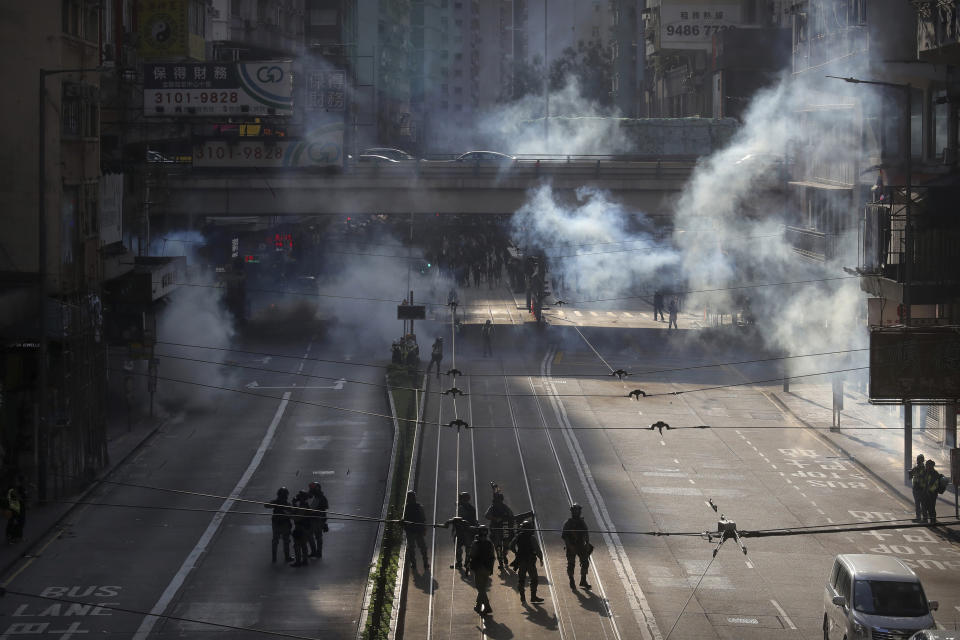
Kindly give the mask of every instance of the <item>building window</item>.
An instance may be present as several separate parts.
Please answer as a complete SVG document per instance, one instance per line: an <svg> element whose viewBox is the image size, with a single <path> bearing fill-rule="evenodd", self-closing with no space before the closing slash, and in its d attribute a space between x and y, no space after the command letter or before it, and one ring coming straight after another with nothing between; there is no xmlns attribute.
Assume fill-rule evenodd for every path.
<svg viewBox="0 0 960 640"><path fill-rule="evenodd" d="M455 26L458 28L462 28L463 24L463 20L459 19L455 20Z"/></svg>
<svg viewBox="0 0 960 640"><path fill-rule="evenodd" d="M944 155L944 149L950 145L948 134L949 104L947 100L947 94L946 90L939 90L934 93L933 117L934 123L934 156L938 159L943 159Z"/></svg>
<svg viewBox="0 0 960 640"><path fill-rule="evenodd" d="M94 42L98 40L99 34L99 21L100 15L99 3L92 0L62 0L62 30L66 34L82 38L88 41Z"/></svg>
<svg viewBox="0 0 960 640"><path fill-rule="evenodd" d="M611 44L611 57L615 62L619 57L619 42L614 40Z"/></svg>
<svg viewBox="0 0 960 640"><path fill-rule="evenodd" d="M97 137L99 120L98 103L96 90L93 86L74 83L62 83L61 121L61 132L64 137L79 138L92 138Z"/></svg>
<svg viewBox="0 0 960 640"><path fill-rule="evenodd" d="M310 9L310 22L311 26L337 26L338 22L338 13L336 9Z"/></svg>
<svg viewBox="0 0 960 640"><path fill-rule="evenodd" d="M257 18L260 23L266 22L268 15L268 6L267 0L257 0Z"/></svg>
<svg viewBox="0 0 960 640"><path fill-rule="evenodd" d="M441 101L440 105L442 109L447 109L449 108L449 104L448 101L444 100L445 101Z"/></svg>
<svg viewBox="0 0 960 640"><path fill-rule="evenodd" d="M612 75L612 90L615 94L619 90L620 76L619 72Z"/></svg>
<svg viewBox="0 0 960 640"><path fill-rule="evenodd" d="M462 60L463 56L463 54L458 52L454 55L454 59L457 61L458 61Z"/></svg>
<svg viewBox="0 0 960 640"><path fill-rule="evenodd" d="M455 69L454 72L454 77L461 77L462 75L462 70L460 69Z"/></svg>
<svg viewBox="0 0 960 640"><path fill-rule="evenodd" d="M190 33L204 37L205 33L206 4L198 0L192 0L188 7L188 28Z"/></svg>
<svg viewBox="0 0 960 640"><path fill-rule="evenodd" d="M440 57L445 60L449 58L449 50L444 49L440 51Z"/></svg>
<svg viewBox="0 0 960 640"><path fill-rule="evenodd" d="M914 158L918 158L922 157L923 151L923 132L922 125L924 105L923 89L912 89L912 95L910 124L911 130L911 151Z"/></svg>

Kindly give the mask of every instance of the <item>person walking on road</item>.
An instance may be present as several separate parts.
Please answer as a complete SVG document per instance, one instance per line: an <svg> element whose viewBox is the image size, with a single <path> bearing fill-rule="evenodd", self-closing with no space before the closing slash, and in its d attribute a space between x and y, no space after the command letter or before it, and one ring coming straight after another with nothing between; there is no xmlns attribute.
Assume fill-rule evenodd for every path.
<svg viewBox="0 0 960 640"><path fill-rule="evenodd" d="M425 538L425 523L426 519L423 507L417 500L415 491L407 491L406 502L402 518L408 546L409 564L416 571L415 552L416 548L420 549L424 571L428 571L430 567L428 559Z"/></svg>
<svg viewBox="0 0 960 640"><path fill-rule="evenodd" d="M521 603L525 605L526 601L524 589L526 576L530 577L530 602L537 604L545 601L537 595L539 580L536 564L537 560L543 565L543 555L535 534L532 521L524 520L521 524L517 534L510 542L510 549L514 551L515 557L513 563L517 571L518 577L518 589Z"/></svg>
<svg viewBox="0 0 960 640"><path fill-rule="evenodd" d="M329 530L327 522L326 512L329 507L328 501L322 490L320 483L316 482L310 482L308 486L309 504L310 508L316 513L311 513L309 542L310 552L310 557L322 558L323 544L323 534Z"/></svg>
<svg viewBox="0 0 960 640"><path fill-rule="evenodd" d="M496 484L491 482L493 490L492 502L484 514L484 518L490 522L490 538L495 547L499 569L504 571L506 563L506 543L511 537L514 524L514 516L512 511L505 502L504 495Z"/></svg>
<svg viewBox="0 0 960 640"><path fill-rule="evenodd" d="M308 566L308 543L311 533L313 519L312 515L308 510L310 506L309 495L304 491L299 491L293 503L294 511L294 525L292 535L294 551L294 561L290 566L299 567Z"/></svg>
<svg viewBox="0 0 960 640"><path fill-rule="evenodd" d="M672 298L669 303L668 308L668 314L669 318L668 323L668 330L671 328L678 329L677 321L678 311L678 303L676 298Z"/></svg>
<svg viewBox="0 0 960 640"><path fill-rule="evenodd" d="M924 519L925 503L925 473L926 473L923 454L916 456L916 465L910 470L909 475L911 479L914 502L915 502L915 512L916 516L913 522L922 522Z"/></svg>
<svg viewBox="0 0 960 640"><path fill-rule="evenodd" d="M663 294L658 290L654 293L653 302L653 319L657 321L659 313L659 320L662 321L664 320L663 308Z"/></svg>
<svg viewBox="0 0 960 640"><path fill-rule="evenodd" d="M22 541L26 515L26 493L23 487L23 483L18 479L16 485L9 488L6 495L7 508L9 515L6 530L7 543L14 544Z"/></svg>
<svg viewBox="0 0 960 640"><path fill-rule="evenodd" d="M492 342L494 330L494 327L491 320L487 319L481 330L481 335L483 346L483 357L492 356Z"/></svg>
<svg viewBox="0 0 960 640"><path fill-rule="evenodd" d="M431 351L431 360L426 371L426 375L429 375L430 371L434 364L436 364L436 371L437 379L440 380L441 370L441 364L443 357L443 337L437 337L432 346Z"/></svg>
<svg viewBox="0 0 960 640"><path fill-rule="evenodd" d="M571 517L563 523L562 536L565 546L567 562L567 573L571 589L577 589L574 577L575 562L579 557L580 565L580 580L579 585L585 589L590 589L591 587L587 580L590 556L593 550L593 546L589 541L589 532L585 521L581 516L582 510L579 504L575 503L570 506Z"/></svg>
<svg viewBox="0 0 960 640"><path fill-rule="evenodd" d="M936 523L937 519L936 510L936 503L938 495L944 492L946 488L942 475L935 468L935 462L927 459L925 476L926 490L925 498L926 502L925 522L928 519L930 523Z"/></svg>
<svg viewBox="0 0 960 640"><path fill-rule="evenodd" d="M471 503L470 493L462 492L458 495L457 515L454 519L454 533L456 541L456 553L455 568L460 570L463 566L463 555L465 550L469 551L478 522L475 508ZM471 571L469 560L467 566L467 572Z"/></svg>
<svg viewBox="0 0 960 640"><path fill-rule="evenodd" d="M484 524L477 528L477 533L470 548L468 560L470 569L473 573L477 594L474 610L480 615L485 616L492 614L492 609L486 592L489 590L495 557L494 547L488 536L488 529Z"/></svg>
<svg viewBox="0 0 960 640"><path fill-rule="evenodd" d="M265 504L264 506L273 510L271 521L272 529L272 562L276 564L278 544L282 539L285 563L294 561L290 554L291 527L290 512L290 506L288 500L289 492L286 487L280 487L273 501Z"/></svg>

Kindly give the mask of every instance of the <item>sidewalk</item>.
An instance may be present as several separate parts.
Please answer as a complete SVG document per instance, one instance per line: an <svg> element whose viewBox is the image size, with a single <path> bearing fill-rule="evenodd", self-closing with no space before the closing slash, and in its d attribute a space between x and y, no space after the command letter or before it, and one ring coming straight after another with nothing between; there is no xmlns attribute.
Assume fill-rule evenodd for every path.
<svg viewBox="0 0 960 640"><path fill-rule="evenodd" d="M3 581L0 585L5 585L12 577L18 563L27 558L33 557L41 552L42 545L46 544L50 536L60 523L64 522L78 505L67 503L82 501L99 486L100 481L108 477L118 467L122 464L147 440L159 429L163 422L160 418L143 418L128 431L125 422L114 420L107 423L107 439L108 463L86 489L76 495L63 497L60 501L52 501L41 504L32 501L28 506L23 542L15 544L0 544L0 575Z"/></svg>
<svg viewBox="0 0 960 640"><path fill-rule="evenodd" d="M817 434L862 467L893 496L901 498L912 513L914 503L911 488L905 484L903 465L903 422L898 410L892 414L888 406L871 405L863 394L848 388L844 391L844 408L840 416L840 432L829 430L832 423L832 387L830 383L790 382L790 392L770 391L771 395L802 423L817 429ZM919 454L935 461L939 471L949 477L950 450L926 435L915 423L913 431L913 457ZM957 489L953 478L946 492L938 497L937 512L941 519L952 519L955 514L955 494ZM957 536L959 532L956 527L947 527L952 536ZM864 426L885 428L881 429L857 429Z"/></svg>

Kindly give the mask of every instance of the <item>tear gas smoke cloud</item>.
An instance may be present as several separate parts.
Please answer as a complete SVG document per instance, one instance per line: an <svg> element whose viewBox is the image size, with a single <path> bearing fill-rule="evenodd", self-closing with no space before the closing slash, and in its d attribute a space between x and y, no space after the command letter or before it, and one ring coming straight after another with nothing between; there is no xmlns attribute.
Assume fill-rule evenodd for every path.
<svg viewBox="0 0 960 640"><path fill-rule="evenodd" d="M813 86L784 77L777 85L756 95L747 111L741 129L729 145L700 162L675 206L673 238L658 242L642 214L627 211L600 192L581 188L574 203L560 202L548 185L531 191L526 203L513 218L513 239L520 247L561 247L562 254L583 254L551 263L551 270L562 272L568 285L592 294L583 297L616 297L636 295L641 290L650 297L657 286L680 290L731 289L686 296L685 311L734 312L748 304L766 347L792 353L863 347L867 336L861 317L865 302L856 279L801 285L735 289L755 283L832 278L843 275L841 266L857 264L856 230L824 238L833 256L825 265L802 257L784 240L784 226L804 219L791 209L782 184L787 172L786 160L799 149L808 163L823 170L850 161L858 146L847 117L851 110L825 111L812 116L796 112L797 105L814 102L815 91L832 91L832 86ZM639 241L642 248L632 253L602 253L574 246L587 243ZM793 374L840 368L851 360L839 357L831 362L789 362ZM823 103L852 102L834 95ZM839 210L849 210L850 201L834 204ZM575 148L580 142L573 138L569 143Z"/></svg>

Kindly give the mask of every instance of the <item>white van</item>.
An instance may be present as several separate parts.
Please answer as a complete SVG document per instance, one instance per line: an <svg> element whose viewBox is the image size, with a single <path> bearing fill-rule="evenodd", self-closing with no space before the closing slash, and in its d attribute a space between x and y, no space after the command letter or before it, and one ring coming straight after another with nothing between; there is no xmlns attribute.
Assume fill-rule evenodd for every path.
<svg viewBox="0 0 960 640"><path fill-rule="evenodd" d="M825 587L823 629L825 640L905 640L917 631L936 628L932 612L939 608L936 601L927 601L921 583L914 571L899 559L888 555L860 554L842 554L836 556L829 580Z"/></svg>

